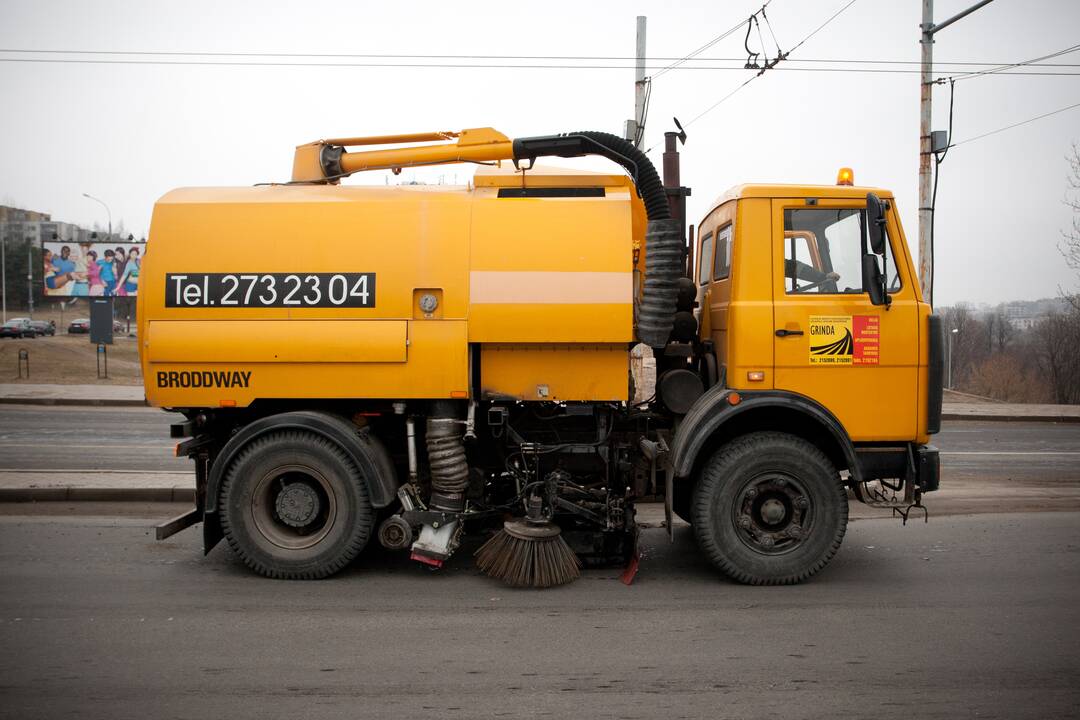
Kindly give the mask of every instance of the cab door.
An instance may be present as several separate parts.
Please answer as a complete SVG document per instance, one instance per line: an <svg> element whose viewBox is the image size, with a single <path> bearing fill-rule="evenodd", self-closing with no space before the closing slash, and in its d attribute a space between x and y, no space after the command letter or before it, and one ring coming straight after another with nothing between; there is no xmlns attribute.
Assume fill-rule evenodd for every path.
<svg viewBox="0 0 1080 720"><path fill-rule="evenodd" d="M853 440L911 440L917 434L918 308L906 250L896 245L900 236L893 211L888 212L886 259L891 306L874 306L862 286L861 265L866 205L851 199L817 199L810 204L802 198L772 200L775 388L810 397L834 413ZM898 268L895 257L904 261Z"/></svg>

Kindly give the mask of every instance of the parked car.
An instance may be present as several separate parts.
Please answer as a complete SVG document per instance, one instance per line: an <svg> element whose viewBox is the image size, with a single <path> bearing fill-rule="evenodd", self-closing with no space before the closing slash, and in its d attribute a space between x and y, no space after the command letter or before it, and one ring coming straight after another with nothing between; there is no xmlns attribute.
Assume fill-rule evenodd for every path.
<svg viewBox="0 0 1080 720"><path fill-rule="evenodd" d="M36 337L36 333L29 319L25 318L15 318L3 324L0 328L0 337L25 338L32 338Z"/></svg>
<svg viewBox="0 0 1080 720"><path fill-rule="evenodd" d="M80 319L75 319L69 324L67 332L70 334L87 334L90 330L90 320L86 318L82 318Z"/></svg>
<svg viewBox="0 0 1080 720"><path fill-rule="evenodd" d="M126 331L127 325L124 321L113 321L113 330L114 334L126 334L127 330Z"/></svg>
<svg viewBox="0 0 1080 720"><path fill-rule="evenodd" d="M37 336L44 336L46 335L51 336L55 335L55 325L50 322L37 320L33 320L29 322Z"/></svg>

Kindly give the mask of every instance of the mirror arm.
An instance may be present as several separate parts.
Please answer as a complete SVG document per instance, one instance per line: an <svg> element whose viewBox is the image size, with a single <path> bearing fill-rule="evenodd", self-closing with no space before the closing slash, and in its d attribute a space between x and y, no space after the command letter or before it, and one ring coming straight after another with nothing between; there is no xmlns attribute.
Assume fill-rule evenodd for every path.
<svg viewBox="0 0 1080 720"><path fill-rule="evenodd" d="M892 302L889 290L888 267L887 261L888 255L888 240L886 239L886 244L885 251L882 255L883 277L883 290L885 310L890 311Z"/></svg>

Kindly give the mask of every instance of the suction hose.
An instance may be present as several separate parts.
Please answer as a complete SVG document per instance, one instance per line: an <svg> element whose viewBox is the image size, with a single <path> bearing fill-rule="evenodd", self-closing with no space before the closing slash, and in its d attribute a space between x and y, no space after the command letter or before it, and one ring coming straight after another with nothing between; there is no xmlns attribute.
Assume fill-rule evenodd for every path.
<svg viewBox="0 0 1080 720"><path fill-rule="evenodd" d="M576 157L587 155L599 155L620 164L631 176L646 208L648 220L646 235L646 273L637 324L637 339L655 349L664 348L672 332L678 294L678 281L684 275L682 230L678 221L672 220L665 190L654 166L645 154L628 141L610 133L586 131L557 135L513 139L514 161L531 160L541 156Z"/></svg>
<svg viewBox="0 0 1080 720"><path fill-rule="evenodd" d="M426 427L426 442L431 482L430 506L435 509L455 512L463 510L465 494L469 481L469 471L464 447L462 422L458 418L453 402L437 401L433 405Z"/></svg>

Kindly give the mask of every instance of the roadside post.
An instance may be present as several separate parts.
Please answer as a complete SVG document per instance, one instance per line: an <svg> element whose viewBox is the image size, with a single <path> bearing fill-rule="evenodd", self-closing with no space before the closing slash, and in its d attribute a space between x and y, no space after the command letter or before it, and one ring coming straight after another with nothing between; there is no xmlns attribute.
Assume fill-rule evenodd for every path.
<svg viewBox="0 0 1080 720"><path fill-rule="evenodd" d="M25 376L28 380L30 376L29 355L28 350L24 348L18 350L17 366L19 380L23 378L23 369L25 365Z"/></svg>
<svg viewBox="0 0 1080 720"><path fill-rule="evenodd" d="M101 342L97 347L97 351L96 355L97 361L97 375L98 379L108 379L107 364L107 345Z"/></svg>

